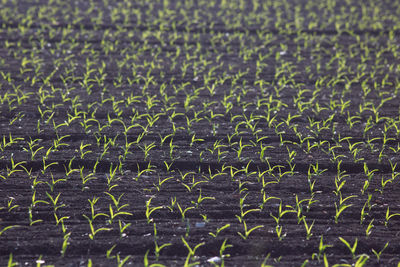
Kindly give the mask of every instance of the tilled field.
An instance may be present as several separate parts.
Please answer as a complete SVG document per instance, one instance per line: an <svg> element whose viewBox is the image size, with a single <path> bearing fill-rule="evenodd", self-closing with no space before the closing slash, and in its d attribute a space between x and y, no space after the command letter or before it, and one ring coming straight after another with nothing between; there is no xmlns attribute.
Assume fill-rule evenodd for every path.
<svg viewBox="0 0 400 267"><path fill-rule="evenodd" d="M205 1L201 0L169 1L63 1L59 0L15 1L0 2L0 266L240 266L396 266L400 261L400 203L399 196L400 108L399 104L400 44L400 5L394 1Z"/></svg>

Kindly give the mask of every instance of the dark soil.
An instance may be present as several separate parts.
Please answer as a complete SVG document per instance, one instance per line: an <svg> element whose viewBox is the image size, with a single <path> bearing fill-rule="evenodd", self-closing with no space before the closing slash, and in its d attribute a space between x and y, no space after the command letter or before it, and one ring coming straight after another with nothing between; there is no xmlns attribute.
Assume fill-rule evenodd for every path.
<svg viewBox="0 0 400 267"><path fill-rule="evenodd" d="M300 266L307 261L307 266L323 266L324 254L330 264L353 264L364 254L370 256L365 266L395 266L400 260L400 215L385 219L388 206L391 214L400 213L398 165L399 139L399 45L399 33L398 4L383 0L377 8L381 15L380 28L370 21L348 20L345 32L338 31L329 17L336 14L361 16L363 2L337 1L331 10L324 11L324 4L303 8L309 2L282 1L287 4L269 4L271 10L255 9L248 3L242 10L236 0L226 6L207 6L205 1L106 1L46 1L24 2L2 1L0 17L0 135L0 231L8 226L17 226L0 233L0 266L6 266L10 258L22 266L87 266L90 260L94 266L117 266L117 260L129 257L124 266L143 266L145 262L176 266L197 262L197 266L212 266L211 259L223 256L225 266ZM293 210L300 208L312 235L307 236L305 224L294 211L286 213L277 221L279 210ZM354 257L339 237L357 245ZM36 140L38 150L34 157L29 150L29 140ZM89 219L98 214L92 222L93 230L104 228L91 239ZM201 244L187 262L188 252L184 239L192 249ZM349 206L335 219L340 201ZM249 229L259 226L246 238L242 238L245 226ZM294 29L295 18L302 18L302 29ZM320 237L329 247L319 254ZM158 208L146 216L146 203ZM156 245L168 244L157 256ZM366 189L367 172L373 170L369 185ZM69 232L65 254L62 250L64 239ZM261 159L261 146L270 146ZM365 10L371 15L374 8L366 4ZM143 147L152 144L153 148L146 154ZM380 251L388 244L379 258L372 251ZM356 116L354 126L349 121L349 116ZM338 191L335 181L345 183ZM296 100L299 90L304 90L302 97ZM99 22L95 18L102 13L104 18ZM217 229L231 225L216 235ZM223 244L229 245L224 252L220 250ZM356 77L361 68L365 76ZM240 144L246 145L238 156ZM300 115L289 122L288 116ZM318 165L320 174L312 173ZM360 219L363 208L367 215ZM167 9L162 2L171 2ZM270 124L267 115L275 118ZM209 91L214 83L215 93ZM129 153L124 150L130 142ZM96 202L92 211L90 201Z"/></svg>

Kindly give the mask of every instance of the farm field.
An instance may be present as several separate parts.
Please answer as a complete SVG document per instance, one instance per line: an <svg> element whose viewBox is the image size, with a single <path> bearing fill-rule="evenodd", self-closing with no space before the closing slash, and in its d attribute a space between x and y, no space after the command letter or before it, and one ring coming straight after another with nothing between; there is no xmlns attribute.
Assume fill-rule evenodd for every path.
<svg viewBox="0 0 400 267"><path fill-rule="evenodd" d="M120 1L2 0L0 4L0 266L367 266L399 266L400 262L400 39L400 4L396 1L348 0L298 1L188 0Z"/></svg>

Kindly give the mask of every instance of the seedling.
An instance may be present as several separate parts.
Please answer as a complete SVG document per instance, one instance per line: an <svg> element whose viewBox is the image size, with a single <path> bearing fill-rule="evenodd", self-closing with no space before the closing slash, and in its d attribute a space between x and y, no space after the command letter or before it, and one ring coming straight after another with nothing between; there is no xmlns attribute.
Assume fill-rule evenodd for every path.
<svg viewBox="0 0 400 267"><path fill-rule="evenodd" d="M89 205L90 203L91 217L89 218L86 217L88 216L84 215L84 217L88 219L87 220L94 221L96 218L101 216L108 217L108 215L104 213L96 213L95 208L95 204L98 202L99 198L94 196L92 200L88 199Z"/></svg>
<svg viewBox="0 0 400 267"><path fill-rule="evenodd" d="M6 233L6 231L11 229L13 228L17 228L21 226L17 225L9 225L11 226L7 226L0 230L0 236L4 234L5 231Z"/></svg>
<svg viewBox="0 0 400 267"><path fill-rule="evenodd" d="M183 243L188 250L188 254L186 258L185 265L186 266L188 266L190 261L193 260L197 249L200 247L205 245L205 242L200 243L196 245L192 248L190 246L183 236L181 236L181 239ZM196 264L198 264L198 262L193 262L195 263L191 263L191 265Z"/></svg>
<svg viewBox="0 0 400 267"><path fill-rule="evenodd" d="M302 219L304 223L304 228L305 226L306 232L307 234L306 239L309 240L313 234L312 235L311 231L314 225L315 221L314 219L311 225L308 225L306 221L305 216L303 216Z"/></svg>
<svg viewBox="0 0 400 267"><path fill-rule="evenodd" d="M46 161L46 157L43 157L42 161L43 163L43 167L41 171L42 174L45 174L46 170L49 168L54 165L58 165L58 162L54 162L47 164Z"/></svg>
<svg viewBox="0 0 400 267"><path fill-rule="evenodd" d="M220 232L230 227L232 225L228 224L225 224L225 225L219 228L218 227L215 233L209 232L209 235L213 236L215 239L219 234Z"/></svg>
<svg viewBox="0 0 400 267"><path fill-rule="evenodd" d="M186 208L182 207L181 206L178 202L177 205L179 211L181 215L181 219L183 223L185 221L185 217L186 213L187 212L192 209L196 209L195 208L194 206L190 206Z"/></svg>
<svg viewBox="0 0 400 267"><path fill-rule="evenodd" d="M196 208L198 208L201 203L205 200L215 200L215 197L203 197L201 193L202 193L201 189L200 188L199 195L196 201L191 201L191 203L195 205Z"/></svg>
<svg viewBox="0 0 400 267"><path fill-rule="evenodd" d="M174 178L173 176L167 177L163 179L162 180L160 176L158 176L158 184L154 184L154 183L152 184L156 187L157 191L160 191L163 184L167 182L167 181L172 179Z"/></svg>
<svg viewBox="0 0 400 267"><path fill-rule="evenodd" d="M60 193L55 197L51 196L47 191L46 194L47 196L51 202L52 203L54 212L58 211L56 210L65 206L65 204L57 205L57 204L59 200L60 195L61 197L61 193Z"/></svg>
<svg viewBox="0 0 400 267"><path fill-rule="evenodd" d="M7 211L10 212L14 209L18 208L19 206L20 205L15 205L14 206L13 201L16 199L12 197L9 197L9 200L7 202ZM0 210L4 208L5 207L1 207Z"/></svg>
<svg viewBox="0 0 400 267"><path fill-rule="evenodd" d="M244 231L243 233L239 232L236 233L245 240L247 240L247 239L251 233L252 232L260 228L262 228L265 226L261 225L257 225L252 228L248 229L247 225L245 221L246 220L242 220L242 223L244 227Z"/></svg>
<svg viewBox="0 0 400 267"><path fill-rule="evenodd" d="M138 147L144 152L144 160L148 160L147 159L149 155L150 150L154 148L155 146L155 142L153 142L149 144L145 144L143 147L141 146Z"/></svg>
<svg viewBox="0 0 400 267"><path fill-rule="evenodd" d="M31 226L37 223L39 223L43 221L42 219L34 220L33 219L32 211L32 207L31 205L28 209L29 226Z"/></svg>
<svg viewBox="0 0 400 267"><path fill-rule="evenodd" d="M97 179L98 178L94 177L94 173L90 173L86 175L85 176L83 172L84 168L83 165L80 169L79 167L79 171L82 182L82 191L86 190L87 189L89 188L86 185L89 181Z"/></svg>
<svg viewBox="0 0 400 267"><path fill-rule="evenodd" d="M101 227L97 229L95 229L93 224L93 220L89 218L89 217L84 214L83 213L83 217L86 218L89 223L90 229L89 239L94 240L96 234L103 231L110 231L113 229L111 228Z"/></svg>
<svg viewBox="0 0 400 267"><path fill-rule="evenodd" d="M120 211L124 208L129 206L129 204L120 205L121 199L124 194L122 194L117 198L115 198L112 194L108 192L103 192L108 195L112 201L116 209L115 212L111 204L109 204L109 218L108 223L111 224L112 224L114 219L118 216L125 215L132 216L132 213L124 211ZM120 228L121 230L121 226L120 224Z"/></svg>
<svg viewBox="0 0 400 267"><path fill-rule="evenodd" d="M349 245L351 244L343 238L341 237L339 237L339 240L343 242L350 251L354 260L356 258L356 254L355 253L357 248L358 240L357 238L356 238L353 245Z"/></svg>
<svg viewBox="0 0 400 267"><path fill-rule="evenodd" d="M119 228L120 238L127 236L126 235L124 232L129 228L127 227L129 227L133 224L129 223L124 223L123 221L119 220L118 221ZM130 215L132 214L127 214Z"/></svg>
<svg viewBox="0 0 400 267"><path fill-rule="evenodd" d="M292 207L288 206L285 206L289 208L289 209L284 210L283 208L282 201L281 199L280 202L278 209L278 214L279 215L275 216L271 213L270 212L270 216L275 220L277 227L280 223L280 221L285 214L290 213L295 213L295 211L291 209L290 208Z"/></svg>
<svg viewBox="0 0 400 267"><path fill-rule="evenodd" d="M12 155L10 160L11 166L10 168L8 164L6 167L7 171L7 176L0 175L0 177L4 179L5 180L9 177L15 173L20 172L21 172L25 169L23 165L24 164L26 164L26 161L23 161L15 163ZM23 168L22 170L20 169L16 169L19 167Z"/></svg>
<svg viewBox="0 0 400 267"><path fill-rule="evenodd" d="M36 155L40 150L44 149L44 147L43 146L36 148L36 147L40 145L36 143L40 142L40 139L36 139L34 140L30 139L28 142L29 149L25 148L22 149L25 151L31 153L31 160L33 161Z"/></svg>
<svg viewBox="0 0 400 267"><path fill-rule="evenodd" d="M66 233L63 237L63 242L61 250L61 257L63 258L65 255L67 248L70 243L69 240L71 233Z"/></svg>
<svg viewBox="0 0 400 267"><path fill-rule="evenodd" d="M84 146L83 142L84 141L82 141L79 148L80 156L81 159L83 159L86 157L84 156L93 152L89 150L85 151L83 150L86 148L91 146L91 144L85 144Z"/></svg>
<svg viewBox="0 0 400 267"><path fill-rule="evenodd" d="M242 220L243 222L245 216L250 213L255 212L262 211L259 209L249 209L245 211L244 209L246 205L245 206L244 202L249 193L247 193L242 197L240 199L240 204L239 202L240 208L240 215L236 215L236 216L241 224Z"/></svg>
<svg viewBox="0 0 400 267"><path fill-rule="evenodd" d="M154 198L153 197L149 198L146 202L146 210L145 214L147 219L147 222L148 224L154 220L150 217L152 213L156 211L157 210L164 208L163 206L151 207L150 207L152 199Z"/></svg>
<svg viewBox="0 0 400 267"><path fill-rule="evenodd" d="M396 213L390 214L389 206L388 205L387 210L385 216L385 227L388 227L388 223L391 218L395 216L400 216L400 213Z"/></svg>
<svg viewBox="0 0 400 267"><path fill-rule="evenodd" d="M50 173L51 179L51 181L49 182L42 182L48 185L52 193L54 190L54 188L56 184L62 182L66 182L67 180L63 178L58 179L54 179L54 177L53 173Z"/></svg>
<svg viewBox="0 0 400 267"><path fill-rule="evenodd" d="M368 225L365 231L366 235L366 239L367 238L371 235L372 231L372 228L375 226L373 225L374 219L372 219Z"/></svg>
<svg viewBox="0 0 400 267"><path fill-rule="evenodd" d="M352 204L344 204L344 202L351 198L358 197L354 195L352 195L347 197L343 199L341 194L339 194L340 199L339 200L339 205L337 205L335 201L334 205L335 203L335 207L336 213L334 217L336 225L338 222L339 217L343 211L352 206Z"/></svg>
<svg viewBox="0 0 400 267"><path fill-rule="evenodd" d="M322 234L321 236L318 248L318 253L313 253L312 255L312 259L317 258L318 262L320 262L322 257L322 256L326 254L324 254L326 249L330 247L333 247L333 245L325 244L323 242L323 238Z"/></svg>
<svg viewBox="0 0 400 267"><path fill-rule="evenodd" d="M172 243L168 243L162 244L160 247L157 242L158 241L154 241L155 247L154 252L156 259L157 262L159 259L159 258L161 251L162 250L167 247L172 245Z"/></svg>
<svg viewBox="0 0 400 267"><path fill-rule="evenodd" d="M276 225L275 230L277 236L279 241L281 241L286 237L286 233L284 233L282 232L283 228L281 225Z"/></svg>
<svg viewBox="0 0 400 267"><path fill-rule="evenodd" d="M18 266L18 263L13 261L13 254L11 253L9 254L8 265L6 266L11 267Z"/></svg>

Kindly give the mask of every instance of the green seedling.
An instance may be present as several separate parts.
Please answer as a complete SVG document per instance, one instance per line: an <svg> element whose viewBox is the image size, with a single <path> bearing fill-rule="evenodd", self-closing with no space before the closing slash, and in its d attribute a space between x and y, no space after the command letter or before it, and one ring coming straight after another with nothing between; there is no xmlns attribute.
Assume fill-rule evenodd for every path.
<svg viewBox="0 0 400 267"><path fill-rule="evenodd" d="M83 142L84 141L82 141L79 148L79 152L77 149L76 151L80 153L80 158L83 159L84 159L86 155L91 153L93 152L89 150L85 151L84 150L92 145L89 143L90 144L85 144L84 146Z"/></svg>
<svg viewBox="0 0 400 267"><path fill-rule="evenodd" d="M196 208L198 208L201 203L205 200L215 200L215 197L203 197L201 193L202 193L201 189L200 188L199 195L196 201L191 201L191 203L195 205Z"/></svg>
<svg viewBox="0 0 400 267"><path fill-rule="evenodd" d="M232 225L228 224L225 224L225 225L219 228L217 228L215 233L209 232L209 235L213 236L215 239L219 234L220 232L230 227Z"/></svg>
<svg viewBox="0 0 400 267"><path fill-rule="evenodd" d="M236 233L245 240L247 240L247 239L251 233L252 232L260 228L261 228L265 227L263 225L259 225L255 226L252 228L248 229L246 222L243 220L242 219L242 223L244 227L244 231L243 233L239 232Z"/></svg>
<svg viewBox="0 0 400 267"><path fill-rule="evenodd" d="M160 176L158 176L158 184L153 183L154 187L156 187L157 191L160 191L163 184L170 180L174 178L173 176L167 177L163 179L160 178Z"/></svg>
<svg viewBox="0 0 400 267"><path fill-rule="evenodd" d="M371 250L374 254L376 257L379 264L380 260L380 259L383 252L388 246L389 244L389 242L386 242L384 246L379 252L374 249L371 249Z"/></svg>
<svg viewBox="0 0 400 267"><path fill-rule="evenodd" d="M339 237L339 240L346 245L346 246L350 251L354 260L356 257L355 253L357 248L358 241L357 237L355 240L353 245L349 245L351 244L343 238L341 237Z"/></svg>
<svg viewBox="0 0 400 267"><path fill-rule="evenodd" d="M160 256L161 250L162 250L167 247L172 245L172 243L168 243L162 244L160 247L157 242L158 241L154 241L155 248L154 249L154 254L156 258L156 261L158 261Z"/></svg>
<svg viewBox="0 0 400 267"><path fill-rule="evenodd" d="M7 230L9 230L13 228L17 228L22 226L18 225L9 225L11 226L7 226L0 230L0 236L4 234Z"/></svg>
<svg viewBox="0 0 400 267"><path fill-rule="evenodd" d="M25 148L23 148L23 150L30 153L31 155L31 160L33 161L36 155L40 150L44 149L44 147L42 146L37 148L35 147L40 146L36 143L40 142L40 139L38 139L32 140L31 137L29 142L28 140L28 143L29 149Z"/></svg>
<svg viewBox="0 0 400 267"><path fill-rule="evenodd" d="M165 208L163 206L151 207L150 208L151 202L154 197L150 197L146 202L146 209L145 213L148 225L151 222L153 222L153 219L151 218L151 214L157 210ZM179 207L179 204L178 205Z"/></svg>
<svg viewBox="0 0 400 267"><path fill-rule="evenodd" d="M111 224L112 224L114 219L118 216L124 215L131 216L132 216L132 213L124 211L121 210L129 206L129 204L120 205L121 199L124 194L122 194L117 198L116 198L111 194L107 192L103 192L109 196L113 203L113 207L111 204L109 204L109 218L108 223Z"/></svg>
<svg viewBox="0 0 400 267"><path fill-rule="evenodd" d="M60 223L61 225L63 234L67 233L66 232L67 228L64 223L64 220L66 220L70 218L69 216L66 216L59 218L56 212L53 213L56 223L57 227Z"/></svg>
<svg viewBox="0 0 400 267"><path fill-rule="evenodd" d="M400 216L400 213L396 213L390 214L390 210L388 205L387 210L385 216L385 227L388 227L388 223L390 219L396 216Z"/></svg>
<svg viewBox="0 0 400 267"><path fill-rule="evenodd" d="M188 250L188 254L185 261L185 266L189 266L189 262L194 259L195 254L197 249L205 245L205 242L200 243L196 245L192 248L190 246L183 236L181 236L181 239L183 243ZM195 263L191 263L190 266L194 266L192 265L197 264L200 262L193 262Z"/></svg>
<svg viewBox="0 0 400 267"><path fill-rule="evenodd" d="M187 212L192 209L196 209L195 208L194 206L190 206L186 208L184 208L178 203L176 203L179 211L181 215L181 219L183 223L185 221L185 217Z"/></svg>
<svg viewBox="0 0 400 267"><path fill-rule="evenodd" d="M366 239L367 238L371 235L372 231L372 228L375 226L373 225L374 219L372 219L368 225L365 231L366 235Z"/></svg>
<svg viewBox="0 0 400 267"><path fill-rule="evenodd" d="M248 214L252 213L253 212L258 212L262 210L258 209L249 209L245 211L244 208L247 206L244 202L249 193L247 193L242 197L241 197L239 202L240 210L240 215L236 215L240 223L244 220L244 217Z"/></svg>
<svg viewBox="0 0 400 267"><path fill-rule="evenodd" d="M289 208L289 209L284 210L283 208L282 201L281 199L280 202L278 209L278 215L276 216L273 215L271 211L270 216L275 220L277 227L280 223L280 221L285 214L291 213L295 213L296 212L292 209L291 208L290 210L291 206L285 206Z"/></svg>
<svg viewBox="0 0 400 267"><path fill-rule="evenodd" d="M98 202L99 198L100 197L93 197L93 199L92 200L88 199L88 201L90 205L91 215L90 220L93 221L98 217L102 216L107 217L108 217L108 215L104 213L96 213L95 208L95 204Z"/></svg>
<svg viewBox="0 0 400 267"><path fill-rule="evenodd" d="M150 150L154 148L155 146L156 148L155 142L153 142L149 144L145 144L144 146L140 146L139 144L139 148L144 152L144 160L146 161L149 155Z"/></svg>
<svg viewBox="0 0 400 267"><path fill-rule="evenodd" d="M28 206L29 226L35 225L33 224L39 223L43 221L42 219L34 220L33 219L32 210L32 206L30 206L29 208Z"/></svg>
<svg viewBox="0 0 400 267"><path fill-rule="evenodd" d="M69 240L71 233L66 233L63 237L63 242L61 250L61 256L63 259L66 253L67 248L70 243Z"/></svg>
<svg viewBox="0 0 400 267"><path fill-rule="evenodd" d="M65 204L58 205L59 198L61 195L61 193L60 193L55 197L51 196L47 191L46 194L47 196L51 202L52 206L53 204L53 209L55 213L59 208L65 207Z"/></svg>
<svg viewBox="0 0 400 267"><path fill-rule="evenodd" d="M9 257L7 267L14 267L19 265L18 263L13 261L13 254L11 253L10 252Z"/></svg>
<svg viewBox="0 0 400 267"><path fill-rule="evenodd" d="M336 213L334 217L336 225L338 222L339 217L343 211L352 206L352 204L345 204L344 202L351 198L357 197L356 195L352 195L347 197L343 199L341 194L339 194L340 199L339 200L339 206L335 201L335 209Z"/></svg>
<svg viewBox="0 0 400 267"><path fill-rule="evenodd" d="M306 234L306 239L309 240L313 234L312 235L311 231L314 225L315 221L314 219L312 223L310 224L312 225L308 225L306 221L305 216L303 216L302 219L304 223L304 226L306 230L307 236Z"/></svg>
<svg viewBox="0 0 400 267"><path fill-rule="evenodd" d="M13 201L16 199L12 197L9 197L9 200L7 202L7 211L10 212L14 209L18 208L19 206L20 205L15 205L14 206ZM0 207L0 210L4 209L4 207Z"/></svg>
<svg viewBox="0 0 400 267"><path fill-rule="evenodd" d="M325 250L330 247L333 247L333 245L325 244L323 242L323 237L321 234L321 236L318 248L318 253L313 253L312 255L312 259L317 258L319 264L322 258L324 254L325 256Z"/></svg>
<svg viewBox="0 0 400 267"><path fill-rule="evenodd" d="M90 228L89 238L92 240L94 240L95 236L100 232L106 231L110 231L113 229L111 228L101 227L97 229L94 228L93 224L93 220L84 214L82 216L88 220Z"/></svg>
<svg viewBox="0 0 400 267"><path fill-rule="evenodd" d="M123 221L119 220L118 221L119 228L120 238L127 236L126 235L124 232L129 228L127 227L129 227L133 224L129 223L124 223ZM132 214L127 214L130 215Z"/></svg>

